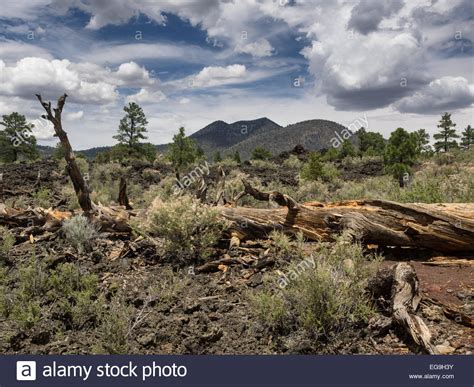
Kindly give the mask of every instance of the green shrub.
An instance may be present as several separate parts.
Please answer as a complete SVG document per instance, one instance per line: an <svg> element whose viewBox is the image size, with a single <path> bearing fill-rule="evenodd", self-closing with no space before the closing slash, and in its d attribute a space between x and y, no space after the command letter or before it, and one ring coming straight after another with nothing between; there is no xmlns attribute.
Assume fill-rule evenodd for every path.
<svg viewBox="0 0 474 387"><path fill-rule="evenodd" d="M402 202L422 202L426 203L453 202L470 202L474 201L474 181L472 178L472 173L469 168L461 167L456 164L441 166L430 165L428 164L413 176L412 180L406 189L399 191L399 196L392 199Z"/></svg>
<svg viewBox="0 0 474 387"><path fill-rule="evenodd" d="M154 285L150 288L149 293L155 297L158 303L164 305L168 305L172 302L177 299L178 295L187 285L189 281L189 276L183 276L180 271L176 272L170 267L164 267L160 274L160 280L158 284Z"/></svg>
<svg viewBox="0 0 474 387"><path fill-rule="evenodd" d="M319 201L323 202L329 200L330 192L329 194L329 189L328 185L318 180L314 181L302 181L294 198L297 202L314 201Z"/></svg>
<svg viewBox="0 0 474 387"><path fill-rule="evenodd" d="M117 295L112 300L109 305L108 309L103 312L100 319L100 325L98 329L99 343L93 348L93 352L105 354L125 354L129 352L130 345L129 342L129 336L132 325L132 308L126 302L123 295Z"/></svg>
<svg viewBox="0 0 474 387"><path fill-rule="evenodd" d="M159 182L161 179L161 173L157 170L149 168L145 168L141 173L141 177L142 176L144 180L153 182L155 181Z"/></svg>
<svg viewBox="0 0 474 387"><path fill-rule="evenodd" d="M58 265L57 269L52 271L50 275L50 286L49 297L58 304L58 313L71 320L71 326L76 329L80 329L88 322L95 324L101 311L102 306L100 300L97 299L99 280L97 275L83 272L80 269L77 265L70 263Z"/></svg>
<svg viewBox="0 0 474 387"><path fill-rule="evenodd" d="M272 156L271 152L264 148L259 146L260 147L256 147L252 152L252 157L250 157L254 160L267 160L271 158Z"/></svg>
<svg viewBox="0 0 474 387"><path fill-rule="evenodd" d="M32 193L32 196L39 207L48 208L51 206L52 194L51 190L47 188L42 188L37 191Z"/></svg>
<svg viewBox="0 0 474 387"><path fill-rule="evenodd" d="M49 280L45 264L37 258L34 252L27 262L20 265L17 272L11 274L11 283L17 286L11 290L6 283L2 286L1 300L0 304L2 315L15 323L22 329L29 329L39 322L42 316L41 305L41 300L46 294L49 288Z"/></svg>
<svg viewBox="0 0 474 387"><path fill-rule="evenodd" d="M320 154L316 152L311 152L308 160L303 166L300 173L300 178L305 181L314 181L319 179L326 182L330 182L337 178L340 174L336 167L331 162L323 163L322 159Z"/></svg>
<svg viewBox="0 0 474 387"><path fill-rule="evenodd" d="M274 274L269 275L264 283L264 290L251 296L251 304L255 313L271 330L283 328L287 330L301 328L317 337L322 336L329 338L335 333L341 333L355 324L366 322L372 314L372 307L368 296L365 290L368 280L376 273L380 259L375 256L364 256L363 249L360 243L349 243L347 237L343 235L334 244L321 244L315 256L307 257L303 260L296 260L291 262L285 271L285 275L278 277Z"/></svg>
<svg viewBox="0 0 474 387"><path fill-rule="evenodd" d="M287 314L288 312L287 305L283 297L278 293L273 293L267 290L264 290L257 293L253 293L249 295L249 299L250 305L254 312L254 313L259 320L272 331L278 331L284 328L284 326L287 322L289 317Z"/></svg>
<svg viewBox="0 0 474 387"><path fill-rule="evenodd" d="M86 217L79 215L71 218L64 221L62 228L63 233L67 241L76 249L79 254L89 251L92 246L93 239L97 237L97 232Z"/></svg>
<svg viewBox="0 0 474 387"><path fill-rule="evenodd" d="M291 169L297 169L297 170L301 169L301 168L303 164L301 160L295 155L291 154L285 161L284 159L283 164L282 162L283 167Z"/></svg>
<svg viewBox="0 0 474 387"><path fill-rule="evenodd" d="M129 167L125 167L116 162L111 162L106 164L95 164L92 170L89 185L91 192L91 200L97 203L101 203L105 205L109 205L117 200L119 189L119 184L121 176L126 176L129 170ZM133 184L127 183L127 192L129 197L133 197L137 191Z"/></svg>
<svg viewBox="0 0 474 387"><path fill-rule="evenodd" d="M301 170L300 176L302 180L311 181L317 180L322 177L323 173L323 165L320 154L316 152L311 152L309 156L308 160L303 166Z"/></svg>
<svg viewBox="0 0 474 387"><path fill-rule="evenodd" d="M302 259L304 253L303 249L304 243L304 237L302 233L297 233L296 238L292 238L284 233L277 230L273 230L269 235L270 245L272 251L278 259L290 260L295 259Z"/></svg>
<svg viewBox="0 0 474 387"><path fill-rule="evenodd" d="M55 319L67 328L80 329L87 323L96 324L102 309L102 300L98 297L99 289L99 283L97 275L84 272L77 265L70 263L59 264L56 269L48 270L45 261L37 258L34 252L29 259L19 266L18 270L11 269L8 276L4 272L0 278L0 312L3 316L17 325L22 329L30 329L42 319Z"/></svg>
<svg viewBox="0 0 474 387"><path fill-rule="evenodd" d="M70 185L66 185L61 187L61 197L65 199L66 200L66 204L68 209L71 210L79 209L80 207L77 197L73 187Z"/></svg>
<svg viewBox="0 0 474 387"><path fill-rule="evenodd" d="M211 252L211 248L219 239L225 227L225 223L219 218L217 211L201 204L198 200L187 196L183 196L169 201L164 205L157 203L149 209L146 231L155 237L163 238L164 242L164 251L167 255L185 259L196 258L206 258Z"/></svg>
<svg viewBox="0 0 474 387"><path fill-rule="evenodd" d="M272 170L274 170L278 169L278 165L273 162L266 159L254 159L251 161L251 165L256 168Z"/></svg>
<svg viewBox="0 0 474 387"><path fill-rule="evenodd" d="M83 157L82 158L80 154L75 154L75 161L83 177L87 179L86 174L90 173L89 172L89 164L88 160ZM62 170L62 173L67 174L67 170L66 169L67 163L65 159L61 159L58 164L59 166L61 172Z"/></svg>
<svg viewBox="0 0 474 387"><path fill-rule="evenodd" d="M8 255L13 247L15 242L15 239L12 233L6 228L2 226L0 226L0 265L8 256Z"/></svg>

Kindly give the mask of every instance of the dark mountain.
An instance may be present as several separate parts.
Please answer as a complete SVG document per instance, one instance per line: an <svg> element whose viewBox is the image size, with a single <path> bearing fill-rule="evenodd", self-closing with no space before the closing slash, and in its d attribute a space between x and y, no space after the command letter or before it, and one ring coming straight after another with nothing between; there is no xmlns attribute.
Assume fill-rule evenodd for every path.
<svg viewBox="0 0 474 387"><path fill-rule="evenodd" d="M246 121L239 121L229 124L223 121L215 121L197 132L193 133L190 137L197 141L200 147L207 153L226 150L232 146L239 143L260 133L264 133L270 131L281 128L281 126L266 118L261 118L256 120Z"/></svg>
<svg viewBox="0 0 474 387"><path fill-rule="evenodd" d="M312 120L304 121L284 127L275 128L258 132L251 136L228 148L226 153L231 154L238 150L243 159L250 158L252 152L257 146L261 146L267 149L275 155L281 152L291 150L297 145L302 145L305 149L312 150L328 149L333 146L331 141L339 135L341 138L347 129L343 126L332 121L316 119ZM356 135L350 138L352 142L356 142Z"/></svg>
<svg viewBox="0 0 474 387"><path fill-rule="evenodd" d="M329 149L332 145L331 141L339 135L341 139L347 129L343 126L331 121L318 119L305 121L283 127L265 117L256 120L244 121L238 121L230 124L223 121L215 121L202 129L190 135L204 151L209 159L218 150L223 156L232 154L238 150L242 159L249 159L253 150L259 146L266 148L275 155L292 149L297 145L301 145L308 150L319 150L324 148ZM110 149L110 147L98 147L79 151L91 160L99 152ZM41 146L41 152L46 155L50 155L55 148ZM157 150L162 153L166 151L167 144L156 146ZM356 142L356 136L352 135L351 141Z"/></svg>

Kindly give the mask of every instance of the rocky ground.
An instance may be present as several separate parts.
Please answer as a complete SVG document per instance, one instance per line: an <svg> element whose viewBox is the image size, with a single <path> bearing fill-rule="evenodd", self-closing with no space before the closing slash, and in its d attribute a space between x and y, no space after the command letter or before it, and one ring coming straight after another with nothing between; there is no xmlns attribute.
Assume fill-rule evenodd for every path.
<svg viewBox="0 0 474 387"><path fill-rule="evenodd" d="M249 253L244 251L234 253L243 260L240 265L224 266L212 273L196 273L191 266L163 261L146 242L113 235L101 235L91 253L78 254L57 234L38 242L29 241L15 245L6 260L6 270L12 270L25 262L34 250L37 259L44 261L48 268L53 268L61 263L74 262L88 272L97 274L101 291L105 298L104 308L112 308L106 302L119 291L129 308L124 315L132 316L127 333L127 352L145 354L303 354L318 353L341 354L361 353L368 354L404 354L421 353L418 347L408 338L403 330L390 324L390 319L382 309L370 319L369 323L325 340L316 340L302 330L286 332L273 332L259 322L249 305L248 293L260 290L265 273L281 269L279 262L261 269L250 268L245 263ZM419 312L434 335L434 343L442 346L444 353L472 354L474 347L473 329L460 323L460 319L446 312L444 306L449 305L472 317L474 294L474 266L469 262L440 266L426 265L426 256L419 257L407 251L389 254L381 266L388 267L400 261L409 260L414 266L418 275L423 299ZM94 352L97 344L102 339L99 332L85 324L82 329L61 329L47 315L55 312L52 306L50 311L46 310L41 321L30 329L21 329L0 315L0 352L12 354L84 354ZM24 197L23 206L33 205L32 189L41 168L40 184L52 191L54 200L61 205L60 189L69 179L59 172L55 161L43 161L32 165L17 164L0 167L3 174L5 196L8 203L13 203L18 192ZM138 164L130 169L128 179L132 182L141 183L140 171L153 166ZM252 251L252 255L264 254L266 246L253 242L241 246ZM369 171L347 172L360 177L362 173L376 174L379 167L375 166ZM215 256L223 256L226 252L224 243L216 248ZM293 176L280 172L279 177L291 184ZM266 173L248 166L246 172L257 175ZM170 172L157 169L157 176Z"/></svg>

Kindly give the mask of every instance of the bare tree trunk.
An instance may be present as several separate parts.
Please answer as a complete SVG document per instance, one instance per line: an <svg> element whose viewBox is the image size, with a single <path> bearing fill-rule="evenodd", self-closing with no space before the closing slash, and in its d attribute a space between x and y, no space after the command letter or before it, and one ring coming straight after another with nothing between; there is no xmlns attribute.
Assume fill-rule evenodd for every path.
<svg viewBox="0 0 474 387"><path fill-rule="evenodd" d="M80 205L85 215L89 217L92 212L93 206L89 196L89 190L85 181L75 160L75 157L66 132L62 129L62 111L68 94L65 94L58 99L57 107L52 110L51 106L51 102L43 102L41 95L36 95L46 112L43 118L48 119L53 125L55 134L60 140L64 153L65 159L67 163L67 170L73 184Z"/></svg>
<svg viewBox="0 0 474 387"><path fill-rule="evenodd" d="M125 178L121 176L119 187L118 203L121 205L125 206L127 210L131 210L132 208L129 202L129 201L126 189L127 189L127 183Z"/></svg>

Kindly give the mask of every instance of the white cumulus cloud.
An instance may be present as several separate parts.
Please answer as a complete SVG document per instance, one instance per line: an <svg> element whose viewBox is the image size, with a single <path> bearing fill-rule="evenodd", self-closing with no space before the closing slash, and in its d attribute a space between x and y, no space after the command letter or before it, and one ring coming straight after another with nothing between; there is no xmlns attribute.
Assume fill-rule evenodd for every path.
<svg viewBox="0 0 474 387"><path fill-rule="evenodd" d="M193 86L202 87L210 87L224 85L233 83L242 79L247 75L247 71L245 65L237 64L226 66L225 67L217 66L211 66L203 68L197 75L193 77Z"/></svg>
<svg viewBox="0 0 474 387"><path fill-rule="evenodd" d="M445 111L451 111L457 109L471 107L474 103L474 84L470 84L464 77L453 77L447 76L432 81L426 86L412 95L404 98L393 105L399 112L418 113L435 113L440 114Z"/></svg>

